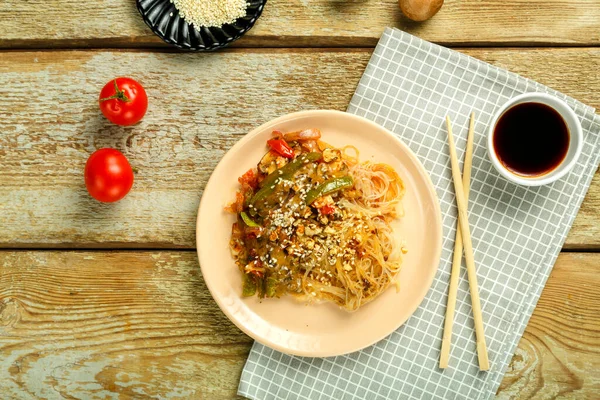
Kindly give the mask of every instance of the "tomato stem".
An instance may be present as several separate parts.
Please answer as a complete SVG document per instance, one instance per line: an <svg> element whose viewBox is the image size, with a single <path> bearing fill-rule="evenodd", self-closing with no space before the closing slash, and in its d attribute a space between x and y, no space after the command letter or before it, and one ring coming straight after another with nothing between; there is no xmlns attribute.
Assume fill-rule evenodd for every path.
<svg viewBox="0 0 600 400"><path fill-rule="evenodd" d="M125 102L129 102L131 101L126 95L124 91L120 90L117 84L116 79L114 79L115 94L109 97L105 98L102 98L98 101L102 102L113 99L116 99Z"/></svg>

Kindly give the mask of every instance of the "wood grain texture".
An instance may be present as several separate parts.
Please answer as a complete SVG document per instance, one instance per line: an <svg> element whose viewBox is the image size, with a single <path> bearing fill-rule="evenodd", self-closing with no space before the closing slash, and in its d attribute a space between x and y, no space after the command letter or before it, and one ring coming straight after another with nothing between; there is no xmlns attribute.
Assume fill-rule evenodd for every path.
<svg viewBox="0 0 600 400"><path fill-rule="evenodd" d="M600 392L600 295L597 289L600 282L600 254L570 253L562 253L559 257L507 371L498 392L500 399L597 399Z"/></svg>
<svg viewBox="0 0 600 400"><path fill-rule="evenodd" d="M233 397L251 340L231 324L212 299L201 278L195 252L149 253L0 252L0 397L14 399L74 399L180 398L187 399L229 399Z"/></svg>
<svg viewBox="0 0 600 400"><path fill-rule="evenodd" d="M597 0L516 0L507 1L487 0L447 0L439 13L426 23L415 23L403 17L396 0L269 0L262 17L254 28L236 46L272 46L276 47L307 46L373 46L386 26L396 27L430 41L448 44L492 44L496 45L526 44L596 45L600 43L600 10ZM136 9L134 0L106 0L90 2L71 0L3 0L0 4L0 48L28 47L54 48L59 47L141 47L165 45L144 24Z"/></svg>
<svg viewBox="0 0 600 400"><path fill-rule="evenodd" d="M252 341L230 323L214 303L202 279L194 252L108 252L0 251L0 391L4 398L23 399L101 398L105 399L148 398L227 399L234 398L241 371ZM600 297L596 289L600 283L600 255L587 253L562 253L559 258L497 395L501 399L553 398L558 395L573 399L593 398L600 390Z"/></svg>
<svg viewBox="0 0 600 400"><path fill-rule="evenodd" d="M364 50L332 50L312 51L298 50L239 50L207 55L127 52L5 52L0 59L0 119L3 125L0 140L0 211L3 223L0 232L0 247L129 247L133 248L194 247L196 213L202 190L217 162L236 141L253 128L277 116L305 109L346 109L371 52ZM600 48L527 50L519 49L464 49L465 53L520 73L597 107L600 101L595 94L600 92ZM101 147L113 147L123 151L137 171L132 192L117 204L101 204L91 199L85 190L82 172L89 154ZM140 125L124 128L110 124L99 112L96 100L100 88L113 76L130 75L146 85L150 100L149 111ZM600 176L597 174L566 243L568 248L600 248Z"/></svg>

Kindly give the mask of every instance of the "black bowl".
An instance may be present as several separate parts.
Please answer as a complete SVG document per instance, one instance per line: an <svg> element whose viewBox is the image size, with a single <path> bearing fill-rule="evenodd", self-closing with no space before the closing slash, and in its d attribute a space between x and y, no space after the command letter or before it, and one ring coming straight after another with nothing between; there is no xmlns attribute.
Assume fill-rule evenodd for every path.
<svg viewBox="0 0 600 400"><path fill-rule="evenodd" d="M171 44L183 50L198 51L211 51L225 47L242 36L251 29L261 14L267 0L249 0L246 16L238 19L232 24L226 24L221 27L202 27L198 29L189 25L184 19L180 17L179 12L169 0L136 0L137 7L145 22L153 32L167 43Z"/></svg>

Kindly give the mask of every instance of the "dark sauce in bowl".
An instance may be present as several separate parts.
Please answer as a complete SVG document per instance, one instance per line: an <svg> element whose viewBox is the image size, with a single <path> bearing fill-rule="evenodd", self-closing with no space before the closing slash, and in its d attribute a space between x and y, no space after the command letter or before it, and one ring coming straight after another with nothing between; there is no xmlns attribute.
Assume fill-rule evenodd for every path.
<svg viewBox="0 0 600 400"><path fill-rule="evenodd" d="M565 158L569 148L570 134L566 123L557 110L545 104L534 102L525 102L511 107L502 114L495 127L493 135L493 148L501 164L510 171L518 175L527 176L538 176L546 174L558 167Z"/></svg>

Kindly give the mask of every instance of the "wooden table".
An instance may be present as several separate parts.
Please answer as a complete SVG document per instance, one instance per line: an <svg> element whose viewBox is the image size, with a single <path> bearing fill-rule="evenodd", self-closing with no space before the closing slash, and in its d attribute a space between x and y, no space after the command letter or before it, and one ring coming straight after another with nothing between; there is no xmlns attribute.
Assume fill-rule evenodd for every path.
<svg viewBox="0 0 600 400"><path fill-rule="evenodd" d="M0 294L0 399L166 398L235 399L238 379L252 341L229 322L209 295L198 268L194 233L197 208L205 183L220 157L248 130L281 114L306 109L345 109L375 45L385 26L394 26L538 81L598 108L600 104L600 0L448 0L436 18L420 24L403 19L394 0L270 0L257 26L231 49L213 54L182 54L167 47L144 26L132 0L3 0L0 4ZM499 390L498 398L598 398L600 393L600 177L597 173ZM89 154L100 147L114 147L124 152L137 171L133 190L124 201L108 206L89 198L83 183L82 169ZM144 83L150 97L149 111L142 123L126 129L112 125L100 115L96 101L100 88L114 76L131 76Z"/></svg>

